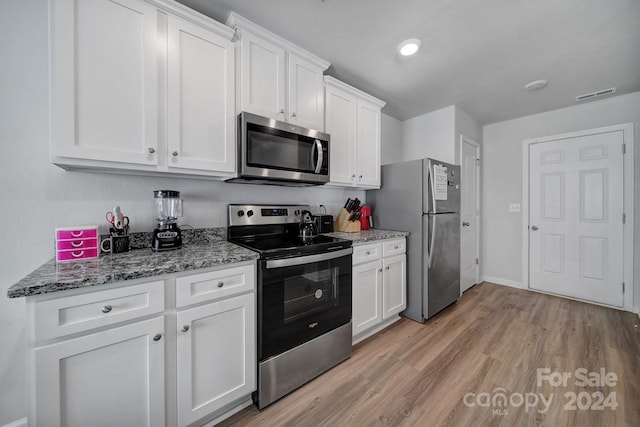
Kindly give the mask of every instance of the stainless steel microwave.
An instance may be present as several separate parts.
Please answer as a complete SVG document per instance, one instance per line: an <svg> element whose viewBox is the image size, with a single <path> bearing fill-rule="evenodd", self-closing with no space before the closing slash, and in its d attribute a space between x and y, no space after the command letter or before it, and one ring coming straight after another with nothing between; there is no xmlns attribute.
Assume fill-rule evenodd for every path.
<svg viewBox="0 0 640 427"><path fill-rule="evenodd" d="M238 177L227 180L231 182L263 183L296 186L321 185L329 181L329 144L330 136L325 133L245 112L239 114L238 131Z"/></svg>

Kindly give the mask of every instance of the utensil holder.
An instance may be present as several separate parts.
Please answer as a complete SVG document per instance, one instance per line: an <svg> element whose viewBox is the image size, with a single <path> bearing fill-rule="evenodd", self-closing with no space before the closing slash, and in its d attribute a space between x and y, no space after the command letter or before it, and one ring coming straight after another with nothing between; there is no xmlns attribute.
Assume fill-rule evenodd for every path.
<svg viewBox="0 0 640 427"><path fill-rule="evenodd" d="M353 221L349 221L349 217L352 215L346 209L342 208L335 220L334 225L334 231L349 232L357 232L361 230L361 224L359 220Z"/></svg>

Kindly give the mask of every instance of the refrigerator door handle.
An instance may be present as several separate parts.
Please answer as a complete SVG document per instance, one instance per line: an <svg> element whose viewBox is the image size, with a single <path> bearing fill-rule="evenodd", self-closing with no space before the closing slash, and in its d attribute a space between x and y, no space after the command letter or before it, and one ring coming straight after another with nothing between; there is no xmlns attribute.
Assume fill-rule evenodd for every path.
<svg viewBox="0 0 640 427"><path fill-rule="evenodd" d="M434 252L435 237L436 219L437 215L429 215L430 220L431 219L430 242L428 249L427 259L428 263L429 270L432 266L432 260Z"/></svg>
<svg viewBox="0 0 640 427"><path fill-rule="evenodd" d="M429 161L428 168L428 184L430 187L429 189L431 194L432 202L429 212L433 213L437 213L436 206L435 184L434 180L435 178L432 173L432 165L431 161Z"/></svg>

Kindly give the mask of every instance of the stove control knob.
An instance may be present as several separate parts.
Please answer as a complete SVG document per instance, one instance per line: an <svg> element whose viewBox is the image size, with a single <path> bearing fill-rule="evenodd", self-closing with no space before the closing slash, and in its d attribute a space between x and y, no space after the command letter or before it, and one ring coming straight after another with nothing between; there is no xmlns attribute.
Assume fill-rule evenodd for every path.
<svg viewBox="0 0 640 427"><path fill-rule="evenodd" d="M247 212L247 216L249 217L253 216L254 212L253 210L248 210Z"/></svg>
<svg viewBox="0 0 640 427"><path fill-rule="evenodd" d="M243 217L245 213L244 212L243 210L239 210L237 213L238 217Z"/></svg>

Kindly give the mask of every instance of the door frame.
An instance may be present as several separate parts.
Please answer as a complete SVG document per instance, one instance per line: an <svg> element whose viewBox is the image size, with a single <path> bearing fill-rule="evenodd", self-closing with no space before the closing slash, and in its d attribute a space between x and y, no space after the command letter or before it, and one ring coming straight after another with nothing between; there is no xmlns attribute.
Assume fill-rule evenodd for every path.
<svg viewBox="0 0 640 427"><path fill-rule="evenodd" d="M461 134L459 142L459 157L458 161L461 167L462 165L462 155L464 143L474 146L476 150L476 155L477 161L475 170L476 172L476 190L475 234L475 257L478 261L475 268L475 284L480 283L480 229L481 223L480 219L481 211L481 205L480 192L481 186L480 179L481 175L480 171L481 167L481 154L480 149L481 147L479 143ZM461 287L460 296L463 292Z"/></svg>
<svg viewBox="0 0 640 427"><path fill-rule="evenodd" d="M529 264L530 260L529 253L529 184L530 179L529 168L529 150L531 144L612 132L623 131L623 142L625 146L625 152L623 158L623 208L626 218L623 228L623 278L625 285L625 290L623 296L623 309L627 311L633 311L634 290L633 271L634 249L633 243L634 235L634 123L625 123L627 124L616 125L566 133L537 138L526 139L522 141L522 225L521 229L522 235L522 287L533 291L541 292L530 287L529 278ZM565 297L566 298L579 300L577 298Z"/></svg>

